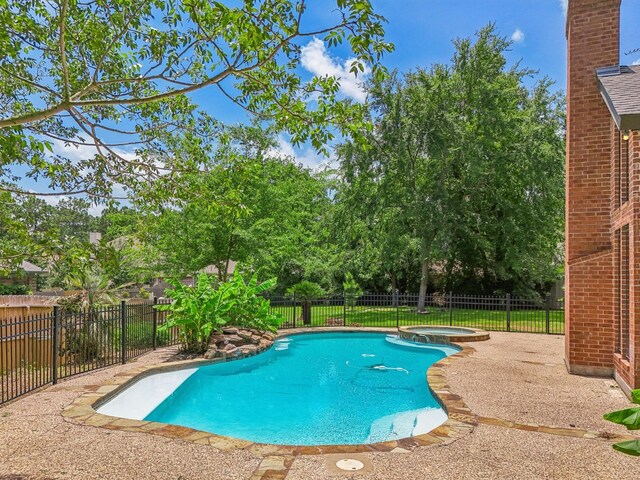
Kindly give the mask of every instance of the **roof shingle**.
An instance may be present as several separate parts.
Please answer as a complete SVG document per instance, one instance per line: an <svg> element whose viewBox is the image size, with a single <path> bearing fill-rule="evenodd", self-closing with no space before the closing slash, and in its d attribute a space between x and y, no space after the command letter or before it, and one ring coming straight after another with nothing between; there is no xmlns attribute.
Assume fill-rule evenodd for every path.
<svg viewBox="0 0 640 480"><path fill-rule="evenodd" d="M598 69L596 72L598 79L600 91L617 125L620 130L640 130L640 65L634 66L609 67Z"/></svg>

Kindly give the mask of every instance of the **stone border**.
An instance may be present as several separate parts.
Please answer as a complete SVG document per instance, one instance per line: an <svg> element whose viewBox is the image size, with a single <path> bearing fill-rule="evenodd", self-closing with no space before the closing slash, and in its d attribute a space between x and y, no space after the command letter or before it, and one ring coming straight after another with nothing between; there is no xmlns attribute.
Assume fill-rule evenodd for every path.
<svg viewBox="0 0 640 480"><path fill-rule="evenodd" d="M417 336L423 336L428 339L442 337L446 340L444 341L461 343L470 342L485 341L490 339L490 332L481 329L443 325L412 325L399 327L400 337L405 338L402 334L407 335L413 334ZM419 328L457 328L469 330L469 333L445 334L420 333L413 330Z"/></svg>
<svg viewBox="0 0 640 480"><path fill-rule="evenodd" d="M210 446L223 451L243 449L265 459L282 456L286 458L301 455L361 453L372 452L408 452L418 447L442 443L448 443L461 436L471 432L477 424L477 419L459 396L450 392L444 374L443 367L454 359L469 355L476 350L466 346L459 346L462 350L445 358L430 367L427 374L427 379L431 392L450 417L445 423L426 434L373 444L305 446L263 444L214 434L186 427L141 420L135 420L113 417L97 413L95 409L121 391L146 376L164 371L170 371L226 361L221 358L206 360L190 360L136 367L116 375L111 379L101 385L87 386L84 393L78 397L62 411L62 415L75 423L114 430L130 432L148 433ZM323 327L312 327L286 331L279 334L278 338L305 333L336 332L362 332L393 333L397 330L354 327L350 328ZM264 472L273 470L263 467Z"/></svg>

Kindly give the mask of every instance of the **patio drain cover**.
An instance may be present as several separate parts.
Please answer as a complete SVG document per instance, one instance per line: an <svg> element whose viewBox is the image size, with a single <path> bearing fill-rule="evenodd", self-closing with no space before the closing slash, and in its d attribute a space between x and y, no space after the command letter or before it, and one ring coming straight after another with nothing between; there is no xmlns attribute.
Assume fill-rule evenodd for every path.
<svg viewBox="0 0 640 480"><path fill-rule="evenodd" d="M358 460L352 459L343 459L336 462L336 466L342 470L351 471L355 471L360 470L364 468L364 463Z"/></svg>

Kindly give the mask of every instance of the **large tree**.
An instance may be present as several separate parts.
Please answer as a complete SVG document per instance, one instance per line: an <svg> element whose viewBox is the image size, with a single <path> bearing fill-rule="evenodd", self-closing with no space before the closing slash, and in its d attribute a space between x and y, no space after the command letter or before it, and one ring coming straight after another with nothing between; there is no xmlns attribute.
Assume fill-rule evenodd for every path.
<svg viewBox="0 0 640 480"><path fill-rule="evenodd" d="M551 93L549 80L543 79L530 88L525 84L532 72L517 66L508 68L505 55L509 42L495 33L493 24L478 32L476 40L462 39L455 42L456 51L451 64L416 70L403 76L395 75L382 82L373 82L369 92L375 129L368 137L370 148L364 149L349 141L340 148L343 187L338 198L347 204L342 207L367 225L365 238L379 247L370 263L385 266L391 279L401 270L400 262L413 247L414 264L420 269L419 309L424 308L427 290L434 286L431 273L435 266L445 281L439 287L488 292L513 289L532 290L556 275L558 246L562 238L563 194L563 136L564 124L562 95Z"/></svg>
<svg viewBox="0 0 640 480"><path fill-rule="evenodd" d="M173 275L191 274L211 264L217 267L220 280L224 280L230 261L239 261L242 268L250 269L268 277L278 276L281 290L303 279L313 279L326 285L331 283L331 244L323 245L320 240L324 219L331 205L326 176L294 163L293 159L279 156L273 131L258 126L237 126L224 129L230 140L223 145L210 146L197 139L183 137L171 139L172 149L162 154L199 157L206 167L204 172L196 174L188 172L163 179L140 192L141 209L146 213L143 237L160 249L162 261L160 270ZM166 198L154 189L168 190L176 182L182 194Z"/></svg>
<svg viewBox="0 0 640 480"><path fill-rule="evenodd" d="M176 159L165 165L150 156L135 156L132 151L161 140L167 130L183 129L201 133L195 107L187 95L205 87L215 90L247 111L265 116L290 133L295 143L310 140L319 151L332 136L332 126L353 133L360 132L359 107L336 99L339 79L331 76L316 77L305 83L299 73L300 46L317 35L333 46L346 42L354 58L350 71L357 73L370 66L375 76L384 73L378 61L392 46L383 40L383 18L374 13L369 0L337 0L325 24L315 25L307 18L305 0L246 0L242 2L217 2L185 0L100 0L83 2L75 0L0 0L0 153L0 189L18 191L14 167L21 164L29 176L46 179L56 193L84 192L94 199L113 195L112 187L151 180L171 170L193 167ZM55 142L81 148L79 161L52 147Z"/></svg>

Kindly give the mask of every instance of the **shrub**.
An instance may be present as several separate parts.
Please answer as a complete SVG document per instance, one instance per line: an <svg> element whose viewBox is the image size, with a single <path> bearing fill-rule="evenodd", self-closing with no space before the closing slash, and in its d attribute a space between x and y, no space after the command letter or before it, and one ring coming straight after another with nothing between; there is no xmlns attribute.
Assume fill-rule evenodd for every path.
<svg viewBox="0 0 640 480"><path fill-rule="evenodd" d="M0 295L27 295L29 291L28 286L19 284L14 284L6 285L0 284Z"/></svg>
<svg viewBox="0 0 640 480"><path fill-rule="evenodd" d="M259 294L275 286L276 278L259 284L255 274L247 283L239 273L235 273L231 280L221 284L216 288L215 277L204 274L199 275L193 288L173 279L167 281L175 288L167 290L166 295L174 301L169 304L156 306L157 310L170 312L166 322L157 329L160 333L174 327L178 327L184 351L198 353L206 351L211 333L219 330L226 325L232 325L264 331L275 331L283 319L280 315L271 314L269 301Z"/></svg>
<svg viewBox="0 0 640 480"><path fill-rule="evenodd" d="M355 307L358 299L362 296L363 290L355 280L350 272L347 272L343 283L343 287L345 298L345 302L347 306L351 307Z"/></svg>
<svg viewBox="0 0 640 480"><path fill-rule="evenodd" d="M171 304L158 305L154 307L160 311L168 311L167 321L157 329L161 332L164 332L174 327L178 327L183 351L194 353L203 353L207 348L210 335L214 330L218 330L226 324L227 319L225 315L231 307L226 289L215 289L214 284L214 277L203 273L197 277L194 287L182 284L178 279L170 279L166 280L175 288L166 290L165 294L173 300Z"/></svg>
<svg viewBox="0 0 640 480"><path fill-rule="evenodd" d="M228 320L228 324L247 328L251 328L263 331L270 331L275 332L284 319L282 316L274 314L270 312L270 303L268 299L264 298L261 294L275 287L278 280L274 278L258 284L257 274L254 274L247 284L241 275L236 272L232 279L220 286L221 289L226 289L231 306L227 314Z"/></svg>

